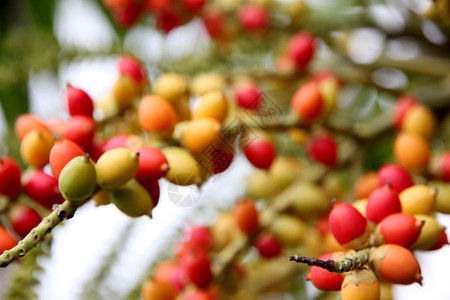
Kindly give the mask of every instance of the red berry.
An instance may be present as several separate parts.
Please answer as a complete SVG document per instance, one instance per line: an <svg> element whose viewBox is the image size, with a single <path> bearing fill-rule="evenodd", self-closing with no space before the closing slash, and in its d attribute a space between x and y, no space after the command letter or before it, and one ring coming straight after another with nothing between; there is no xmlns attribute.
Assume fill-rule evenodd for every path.
<svg viewBox="0 0 450 300"><path fill-rule="evenodd" d="M440 178L445 181L449 181L450 183L450 152L446 152L442 154L439 160Z"/></svg>
<svg viewBox="0 0 450 300"><path fill-rule="evenodd" d="M94 108L93 102L90 96L83 90L74 86L68 85L66 89L64 97L65 99L66 106L70 115L72 116L79 115L92 116Z"/></svg>
<svg viewBox="0 0 450 300"><path fill-rule="evenodd" d="M51 210L54 204L60 204L64 202L64 199L60 193L58 186L58 180L54 177L46 173L42 170L37 170L29 175L28 180L24 186L24 190L27 195L35 201L44 207Z"/></svg>
<svg viewBox="0 0 450 300"><path fill-rule="evenodd" d="M385 244L396 244L408 248L413 245L418 238L420 234L423 224L417 221L412 215L404 213L398 212L390 215L386 217L378 224L376 232L377 235L381 235L380 237Z"/></svg>
<svg viewBox="0 0 450 300"><path fill-rule="evenodd" d="M190 281L199 287L203 288L207 286L211 281L213 277L211 269L211 262L206 252L200 248L191 248L189 252L182 258L182 264Z"/></svg>
<svg viewBox="0 0 450 300"><path fill-rule="evenodd" d="M235 97L238 105L242 108L252 110L257 110L260 106L262 102L262 94L257 85L251 84L240 84L235 89Z"/></svg>
<svg viewBox="0 0 450 300"><path fill-rule="evenodd" d="M22 238L23 238L34 228L39 225L42 219L38 212L32 208L26 205L22 204L14 204L8 213L8 219L11 224L14 231Z"/></svg>
<svg viewBox="0 0 450 300"><path fill-rule="evenodd" d="M160 189L158 180L148 180L146 181L139 181L139 182L147 191L152 199L153 207L156 207L159 201L160 195Z"/></svg>
<svg viewBox="0 0 450 300"><path fill-rule="evenodd" d="M394 213L401 212L401 203L399 199L398 193L393 190L390 185L384 185L386 186L376 188L369 196L366 208L366 217L371 221L378 223L385 217Z"/></svg>
<svg viewBox="0 0 450 300"><path fill-rule="evenodd" d="M203 10L201 17L203 21L205 27L209 35L212 39L216 39L221 37L222 36L224 32L225 22L225 17L223 13L219 10L207 9L208 10Z"/></svg>
<svg viewBox="0 0 450 300"><path fill-rule="evenodd" d="M214 299L213 295L209 292L204 290L196 290L190 292L185 296L184 296L183 300L212 300Z"/></svg>
<svg viewBox="0 0 450 300"><path fill-rule="evenodd" d="M413 180L411 176L407 170L400 166L395 164L387 164L382 166L378 173L379 182L379 186L384 186L389 182L393 190L399 193L408 187L413 186Z"/></svg>
<svg viewBox="0 0 450 300"><path fill-rule="evenodd" d="M446 232L445 228L444 230L442 230L440 235L438 239L433 246L426 250L432 251L433 250L437 250L448 244L449 244L448 238Z"/></svg>
<svg viewBox="0 0 450 300"><path fill-rule="evenodd" d="M137 59L131 56L121 56L118 62L118 66L119 72L122 75L130 76L134 81L140 84L141 83L145 80L145 71L140 61Z"/></svg>
<svg viewBox="0 0 450 300"><path fill-rule="evenodd" d="M255 205L254 201L248 199L244 199L235 203L233 210L233 215L236 223L241 231L247 234L253 234L258 230L259 226L259 215Z"/></svg>
<svg viewBox="0 0 450 300"><path fill-rule="evenodd" d="M144 4L147 10L154 13L158 13L166 11L171 8L173 7L173 0L145 0L145 4Z"/></svg>
<svg viewBox="0 0 450 300"><path fill-rule="evenodd" d="M404 117L409 109L418 103L417 98L416 100L413 96L407 95L403 95L398 98L398 99L395 106L394 113L394 127L400 130L402 127L402 125Z"/></svg>
<svg viewBox="0 0 450 300"><path fill-rule="evenodd" d="M311 157L316 161L331 167L336 165L338 157L338 151L337 144L333 136L329 134L322 134L313 138L310 142L308 146L308 152Z"/></svg>
<svg viewBox="0 0 450 300"><path fill-rule="evenodd" d="M86 116L82 115L78 115L70 118L67 122L65 126L63 134L65 138L71 140L76 143L81 147L88 148L92 145L94 136L96 129L96 124L93 118Z"/></svg>
<svg viewBox="0 0 450 300"><path fill-rule="evenodd" d="M193 226L189 228L189 229L186 233L186 241L194 244L205 250L208 250L212 245L212 239L213 239L211 231L209 227L203 226Z"/></svg>
<svg viewBox="0 0 450 300"><path fill-rule="evenodd" d="M277 256L281 254L282 250L282 248L280 242L270 233L263 233L255 240L254 245L255 247L258 251L261 256L268 258L272 258Z"/></svg>
<svg viewBox="0 0 450 300"><path fill-rule="evenodd" d="M181 25L181 17L179 13L177 11L173 10L167 10L157 15L156 23L158 28L162 30L164 33L168 33L172 30L176 28Z"/></svg>
<svg viewBox="0 0 450 300"><path fill-rule="evenodd" d="M299 87L296 91L291 100L291 108L298 116L301 120L308 121L312 121L320 116L324 105L323 100L316 83L312 81Z"/></svg>
<svg viewBox="0 0 450 300"><path fill-rule="evenodd" d="M159 149L149 146L143 146L136 151L139 153L139 162L138 171L134 177L140 181L157 180L162 177L165 176L169 169L168 161L164 155Z"/></svg>
<svg viewBox="0 0 450 300"><path fill-rule="evenodd" d="M83 156L85 152L78 144L69 139L57 139L55 143L51 149L49 156L49 161L52 172L57 181L62 170L67 163L75 157L79 156Z"/></svg>
<svg viewBox="0 0 450 300"><path fill-rule="evenodd" d="M263 169L269 169L275 157L276 153L274 146L271 141L259 139L250 142L244 149L244 153L246 157L255 167Z"/></svg>
<svg viewBox="0 0 450 300"><path fill-rule="evenodd" d="M141 14L142 10L141 4L138 2L130 1L127 6L117 7L112 10L112 16L116 23L120 26L126 28L131 26L136 23Z"/></svg>
<svg viewBox="0 0 450 300"><path fill-rule="evenodd" d="M216 148L212 151L210 151L211 166L211 170L213 174L218 174L223 172L228 169L228 168L231 164L233 162L234 152L233 154L233 149L226 149L219 147L217 148Z"/></svg>
<svg viewBox="0 0 450 300"><path fill-rule="evenodd" d="M242 27L246 30L253 32L259 32L263 31L268 27L269 23L269 16L267 10L264 8L255 4L246 4L241 6L238 12L238 21Z"/></svg>
<svg viewBox="0 0 450 300"><path fill-rule="evenodd" d="M182 0L182 2L184 6L188 11L195 12L199 10L206 4L207 0Z"/></svg>
<svg viewBox="0 0 450 300"><path fill-rule="evenodd" d="M354 207L347 203L342 202L338 202L334 204L334 205L329 215L329 222L330 230L335 238L340 244L345 246L349 245L354 246L351 242L361 242L361 245L366 242L366 236L368 223L366 218ZM356 239L363 239L360 241ZM367 234L367 239L369 236Z"/></svg>
<svg viewBox="0 0 450 300"><path fill-rule="evenodd" d="M20 192L22 187L21 182L21 171L19 166L16 161L12 158L8 156L3 156L0 160L0 194L9 197L16 197Z"/></svg>
<svg viewBox="0 0 450 300"><path fill-rule="evenodd" d="M308 274L306 275L306 279L311 281L315 287L323 291L340 291L341 287L344 277L340 274L330 272L325 269L316 266L312 266ZM328 253L323 255L318 259L324 260L335 259L332 253Z"/></svg>
<svg viewBox="0 0 450 300"><path fill-rule="evenodd" d="M301 70L305 68L313 57L315 50L315 37L307 32L299 32L290 38L287 48L287 51L292 60L294 61L297 68Z"/></svg>
<svg viewBox="0 0 450 300"><path fill-rule="evenodd" d="M154 280L159 281L163 281L167 282L178 291L182 292L188 283L188 279L185 272L184 268L179 264L175 262L169 261L165 261L157 264L153 273Z"/></svg>

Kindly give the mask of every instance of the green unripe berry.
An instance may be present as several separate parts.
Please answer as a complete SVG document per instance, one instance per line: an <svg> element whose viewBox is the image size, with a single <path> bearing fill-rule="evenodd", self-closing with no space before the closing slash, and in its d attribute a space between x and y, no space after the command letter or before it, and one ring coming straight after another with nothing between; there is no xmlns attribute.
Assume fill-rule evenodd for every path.
<svg viewBox="0 0 450 300"><path fill-rule="evenodd" d="M134 177L137 172L139 164L139 154L128 148L121 147L119 148L115 148L102 154L95 165L97 173L97 181L100 187L104 189L115 189L125 184Z"/></svg>
<svg viewBox="0 0 450 300"><path fill-rule="evenodd" d="M61 171L58 182L59 189L63 197L70 202L74 204L79 204L88 199L94 191L96 187L96 170L94 164L87 153L83 156L78 156L69 161Z"/></svg>
<svg viewBox="0 0 450 300"><path fill-rule="evenodd" d="M115 204L117 208L127 215L131 217L139 217L145 215L151 216L151 212L153 207L153 202L150 195L144 187L135 179L132 179L124 185L116 189L110 191L110 198L111 202Z"/></svg>

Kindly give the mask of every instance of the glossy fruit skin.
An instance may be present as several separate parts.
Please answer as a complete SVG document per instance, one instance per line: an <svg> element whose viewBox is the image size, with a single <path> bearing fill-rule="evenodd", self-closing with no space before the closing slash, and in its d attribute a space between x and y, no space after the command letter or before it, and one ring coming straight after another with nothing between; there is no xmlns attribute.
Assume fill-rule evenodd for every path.
<svg viewBox="0 0 450 300"><path fill-rule="evenodd" d="M317 136L312 139L309 144L307 149L308 153L314 160L323 164L327 166L332 167L336 165L338 160L338 146L333 136L329 134L325 133Z"/></svg>
<svg viewBox="0 0 450 300"><path fill-rule="evenodd" d="M112 189L117 188L125 184L136 175L139 165L139 154L127 148L115 148L104 153L98 160L95 166L97 175L97 181L100 187L106 189Z"/></svg>
<svg viewBox="0 0 450 300"><path fill-rule="evenodd" d="M140 217L146 215L151 216L151 212L153 208L153 202L150 195L144 187L135 179L130 179L127 183L116 188L110 191L110 199L113 204L120 210L127 215L131 217Z"/></svg>
<svg viewBox="0 0 450 300"><path fill-rule="evenodd" d="M52 209L53 205L57 204L61 204L65 201L61 194L58 187L58 179L46 173L42 170L36 170L29 175L27 180L24 186L24 190L27 195L42 206L48 209Z"/></svg>
<svg viewBox="0 0 450 300"><path fill-rule="evenodd" d="M292 98L291 103L291 108L298 116L301 120L309 122L314 120L318 118L321 114L324 105L323 100L316 83L314 82L308 82L297 89Z"/></svg>
<svg viewBox="0 0 450 300"><path fill-rule="evenodd" d="M207 118L212 118L216 120L221 123L225 120L228 110L228 103L226 98L223 92L216 90L218 91L210 91L203 94L197 104L192 113L192 119Z"/></svg>
<svg viewBox="0 0 450 300"><path fill-rule="evenodd" d="M377 227L375 231L375 240L378 245L385 244L396 244L402 246L406 248L410 248L417 240L420 234L423 224L419 221L413 216L409 214L399 212L389 215L379 222Z"/></svg>
<svg viewBox="0 0 450 300"><path fill-rule="evenodd" d="M68 85L65 91L64 96L66 106L70 115L72 116L79 115L92 116L94 108L93 102L91 98L83 89L69 85Z"/></svg>
<svg viewBox="0 0 450 300"><path fill-rule="evenodd" d="M300 70L304 69L308 65L312 58L315 52L315 37L307 32L299 32L290 38L287 48L287 53L292 59L295 63L296 67Z"/></svg>
<svg viewBox="0 0 450 300"><path fill-rule="evenodd" d="M42 168L49 163L49 154L54 143L53 136L48 130L33 129L24 137L21 143L20 148L21 157L27 165L32 166L38 168Z"/></svg>
<svg viewBox="0 0 450 300"><path fill-rule="evenodd" d="M267 232L265 232L258 236L254 242L254 246L258 251L260 255L266 258L272 258L276 257L280 255L282 251L282 248L279 242L271 233Z"/></svg>
<svg viewBox="0 0 450 300"><path fill-rule="evenodd" d="M223 96L223 91L227 86L227 81L224 75L219 72L205 72L197 75L191 80L189 88L191 94L202 96L207 93L214 92L213 94L221 93Z"/></svg>
<svg viewBox="0 0 450 300"><path fill-rule="evenodd" d="M224 35L225 31L226 18L224 14L221 10L217 9L207 8L209 9L203 9L200 15L201 18L208 33L211 38L216 40L221 38Z"/></svg>
<svg viewBox="0 0 450 300"><path fill-rule="evenodd" d="M9 197L13 198L19 195L22 188L21 177L21 170L17 162L11 157L7 156L3 156L0 160L0 194Z"/></svg>
<svg viewBox="0 0 450 300"><path fill-rule="evenodd" d="M96 125L95 120L91 117L83 115L77 115L72 117L66 122L63 133L64 138L71 140L80 146L84 148L88 148L92 145L94 137L96 130Z"/></svg>
<svg viewBox="0 0 450 300"><path fill-rule="evenodd" d="M118 69L120 74L123 75L129 76L137 83L142 84L145 80L145 71L140 61L134 57L128 55L124 55L119 58L118 63Z"/></svg>
<svg viewBox="0 0 450 300"><path fill-rule="evenodd" d="M183 299L186 300L213 300L214 298L212 294L207 291L203 290L196 290L187 294Z"/></svg>
<svg viewBox="0 0 450 300"><path fill-rule="evenodd" d="M149 180L147 181L139 181L139 182L147 191L152 199L153 207L156 207L159 201L160 197L160 188L158 180Z"/></svg>
<svg viewBox="0 0 450 300"><path fill-rule="evenodd" d="M168 283L178 292L183 291L189 282L184 269L178 261L162 261L157 264L153 272L153 276L154 280L159 281L164 281Z"/></svg>
<svg viewBox="0 0 450 300"><path fill-rule="evenodd" d="M398 99L395 106L394 113L394 127L399 130L402 128L403 120L405 115L410 108L418 104L418 101L413 96L407 95L403 95L398 98Z"/></svg>
<svg viewBox="0 0 450 300"><path fill-rule="evenodd" d="M141 296L143 300L172 300L177 297L178 293L168 282L163 281L159 281L151 279L147 279L143 284L141 291Z"/></svg>
<svg viewBox="0 0 450 300"><path fill-rule="evenodd" d="M251 164L258 168L263 169L269 169L276 156L276 151L274 146L272 142L268 140L258 139L251 142L245 146L244 151L245 156L249 160Z"/></svg>
<svg viewBox="0 0 450 300"><path fill-rule="evenodd" d="M21 142L28 132L34 129L43 130L49 130L49 129L43 120L37 116L29 113L27 114L23 114L18 117L15 122L15 127L14 127L16 135L20 142Z"/></svg>
<svg viewBox="0 0 450 300"><path fill-rule="evenodd" d="M182 21L181 16L179 12L173 9L169 9L162 12L156 15L157 18L156 21L157 28L161 29L163 33L168 33L182 24Z"/></svg>
<svg viewBox="0 0 450 300"><path fill-rule="evenodd" d="M155 95L159 96L171 102L171 103L179 99L184 96L188 93L188 83L186 78L179 74L175 73L169 73L165 73L158 77L155 82L154 87L154 91Z"/></svg>
<svg viewBox="0 0 450 300"><path fill-rule="evenodd" d="M306 276L306 279L311 281L317 289L324 291L339 291L343 282L344 278L341 274L335 273L330 272L325 269L316 266L312 266L310 270ZM328 253L319 257L320 260L336 259L332 253Z"/></svg>
<svg viewBox="0 0 450 300"><path fill-rule="evenodd" d="M137 172L135 178L141 181L157 180L166 175L169 169L169 165L167 160L163 153L159 149L149 146L143 146L136 150L139 154L139 164Z"/></svg>
<svg viewBox="0 0 450 300"><path fill-rule="evenodd" d="M421 282L421 275L419 263L412 252L406 248L398 245L390 244L386 244L372 249L372 250L369 256L369 262L373 270L378 277L394 284L410 284L416 282Z"/></svg>
<svg viewBox="0 0 450 300"><path fill-rule="evenodd" d="M32 208L26 205L20 203L16 203L8 212L8 218L11 225L14 231L22 238L23 238L34 228L40 223L42 219L38 212Z"/></svg>
<svg viewBox="0 0 450 300"><path fill-rule="evenodd" d="M207 0L182 0L183 7L184 6L188 11L192 12L196 12L199 10L206 4Z"/></svg>
<svg viewBox="0 0 450 300"><path fill-rule="evenodd" d="M443 180L449 182L450 182L450 152L446 152L442 154L439 159L439 168L440 172L439 177Z"/></svg>
<svg viewBox="0 0 450 300"><path fill-rule="evenodd" d="M437 250L448 244L449 244L448 238L447 236L445 228L444 230L442 230L440 235L438 239L435 243L435 244L426 250L432 251L435 250Z"/></svg>
<svg viewBox="0 0 450 300"><path fill-rule="evenodd" d="M173 106L165 99L159 96L151 95L145 95L142 99L139 108L139 120L142 127L145 131L150 132L156 131L157 132L162 132L164 136L172 133L175 125L178 120L177 114Z"/></svg>
<svg viewBox="0 0 450 300"><path fill-rule="evenodd" d="M437 220L434 216L427 215L423 214L417 214L413 216L420 222L424 223L419 236L415 243L411 247L411 249L426 250L432 247L439 239L442 233L445 229Z"/></svg>
<svg viewBox="0 0 450 300"><path fill-rule="evenodd" d="M369 235L367 233L368 224L367 220L358 210L348 203L342 202L336 202L334 205L329 215L329 222L330 230L338 242L345 247L348 245L352 248L365 246L366 242L368 241ZM354 241L358 241L358 245L352 245ZM363 239L360 241L357 239Z"/></svg>
<svg viewBox="0 0 450 300"><path fill-rule="evenodd" d="M412 107L406 112L402 124L402 129L403 131L415 133L420 135L429 140L433 135L436 129L436 118L431 110L425 105L419 104Z"/></svg>
<svg viewBox="0 0 450 300"><path fill-rule="evenodd" d="M430 146L425 138L420 135L416 133L406 132L402 131L402 132L398 134L394 142L394 155L397 161L403 166L409 170L420 170L424 168L428 165L429 160L431 151ZM415 151L411 151L412 148Z"/></svg>
<svg viewBox="0 0 450 300"><path fill-rule="evenodd" d="M395 164L386 164L381 167L378 173L379 185L380 187L386 185L389 181L390 187L398 193L402 192L405 189L413 185L414 183L412 178L410 174L406 169L399 165Z"/></svg>
<svg viewBox="0 0 450 300"><path fill-rule="evenodd" d="M133 105L133 103L138 97L140 93L140 87L137 82L135 82L133 78L125 75L121 75L114 83L112 91L112 95L117 106L122 111L128 108Z"/></svg>
<svg viewBox="0 0 450 300"><path fill-rule="evenodd" d="M188 152L180 147L176 147L170 146L162 149L162 151L169 163L170 168L165 177L169 181L177 185L187 186L193 184L200 184L202 180L201 170L198 163L192 155Z"/></svg>
<svg viewBox="0 0 450 300"><path fill-rule="evenodd" d="M192 243L197 246L205 250L206 251L210 249L212 247L213 243L213 238L211 230L208 226L193 225L185 233L185 238L186 242Z"/></svg>
<svg viewBox="0 0 450 300"><path fill-rule="evenodd" d="M366 215L367 219L376 223L379 223L382 219L391 214L401 212L402 208L400 200L398 195L389 185L384 186L376 188L369 196L366 208Z"/></svg>
<svg viewBox="0 0 450 300"><path fill-rule="evenodd" d="M201 117L203 118L194 119L190 121L185 127L182 139L184 144L189 151L194 154L199 154L203 151L207 151L208 147L214 146L221 132L221 124L215 119L207 117Z"/></svg>
<svg viewBox="0 0 450 300"><path fill-rule="evenodd" d="M0 227L0 253L2 253L7 250L9 250L15 246L16 246L17 242L14 238L4 227Z"/></svg>
<svg viewBox="0 0 450 300"><path fill-rule="evenodd" d="M373 300L380 300L380 284L376 276L371 269L367 268L362 269L357 269L350 272L345 275L345 278L342 284L341 295L341 300L352 300L356 299Z"/></svg>
<svg viewBox="0 0 450 300"><path fill-rule="evenodd" d="M88 199L89 197L94 191L97 185L96 180L96 170L94 164L87 154L83 156L78 156L69 161L60 173L58 184L61 195L67 200L73 204L79 204Z"/></svg>
<svg viewBox="0 0 450 300"><path fill-rule="evenodd" d="M250 32L262 32L268 27L269 23L269 18L268 13L266 9L260 6L253 4L245 4L240 7L238 13L238 21L242 27L246 30Z"/></svg>
<svg viewBox="0 0 450 300"><path fill-rule="evenodd" d="M404 190L399 194L399 198L402 206L402 211L406 213L413 214L431 214L435 211L437 193L438 193L436 189L422 184L417 184L419 185L414 185Z"/></svg>
<svg viewBox="0 0 450 300"><path fill-rule="evenodd" d="M85 151L76 143L71 140L67 139L58 139L53 146L50 151L49 156L49 161L52 172L55 178L58 179L61 172L64 167L69 161L75 157L84 155Z"/></svg>
<svg viewBox="0 0 450 300"><path fill-rule="evenodd" d="M262 93L259 88L256 84L242 83L236 86L234 90L235 98L237 103L239 107L246 109L253 110L257 110L261 105L263 100Z"/></svg>
<svg viewBox="0 0 450 300"><path fill-rule="evenodd" d="M241 231L249 235L254 233L258 230L259 226L259 215L254 202L250 199L243 199L236 203L233 208L233 215L235 219L236 223Z"/></svg>

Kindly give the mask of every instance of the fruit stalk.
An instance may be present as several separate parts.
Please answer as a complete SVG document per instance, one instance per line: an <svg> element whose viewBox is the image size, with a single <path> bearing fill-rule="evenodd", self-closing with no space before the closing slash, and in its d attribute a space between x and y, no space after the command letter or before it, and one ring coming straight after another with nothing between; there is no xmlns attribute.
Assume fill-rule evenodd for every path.
<svg viewBox="0 0 450 300"><path fill-rule="evenodd" d="M295 255L290 257L290 261L295 261L299 263L304 263L310 266L317 266L325 269L330 272L339 273L348 272L359 268L368 262L369 258L369 254L370 248L366 248L352 254L352 255L341 258L334 260L324 260L302 256Z"/></svg>
<svg viewBox="0 0 450 300"><path fill-rule="evenodd" d="M4 251L0 256L0 267L7 267L11 263L17 259L24 256L24 255L38 244L51 230L65 219L71 218L74 214L79 205L74 205L67 201L66 201L57 208L58 209L53 210L48 216L44 218L40 224L36 227L24 238L14 247L9 250Z"/></svg>

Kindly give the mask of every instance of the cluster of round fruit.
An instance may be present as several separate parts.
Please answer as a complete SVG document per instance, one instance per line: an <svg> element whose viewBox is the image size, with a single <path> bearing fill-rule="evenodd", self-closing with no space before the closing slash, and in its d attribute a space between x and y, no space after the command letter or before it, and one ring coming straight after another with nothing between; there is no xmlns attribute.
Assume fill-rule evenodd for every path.
<svg viewBox="0 0 450 300"><path fill-rule="evenodd" d="M229 39L240 30L255 33L260 33L265 31L272 24L271 13L281 13L292 18L303 13L306 7L304 1L300 0L287 4L269 1L252 1L244 4L239 1L217 0L145 0L141 1L133 0L103 0L103 4L110 11L115 22L119 25L126 28L131 26L146 14L152 15L156 20L156 27L166 33L190 21L195 17L199 17L204 23L205 27L211 38L225 40Z"/></svg>

